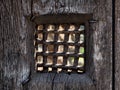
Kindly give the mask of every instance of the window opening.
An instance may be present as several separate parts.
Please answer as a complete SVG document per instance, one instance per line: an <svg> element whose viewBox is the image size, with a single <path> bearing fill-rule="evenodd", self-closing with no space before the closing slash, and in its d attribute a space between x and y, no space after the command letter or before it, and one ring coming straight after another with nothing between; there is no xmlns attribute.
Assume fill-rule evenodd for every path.
<svg viewBox="0 0 120 90"><path fill-rule="evenodd" d="M40 72L58 72L56 73L65 72L72 72L83 73L85 70L85 58L86 52L85 47L86 49L86 45L85 41L86 37L85 31L87 30L88 26L86 26L86 23L88 19L84 21L84 19L80 18L81 21L79 23L78 19L75 19L66 21L64 17L63 16L63 21L56 19L56 22L54 19L54 16L51 16L53 19L50 20L49 19L47 23L45 16L45 21L43 18L39 23L39 19L38 18L37 27L35 33L35 38L34 42L35 48L35 55L34 53L35 60L36 70ZM72 23L70 22L73 21ZM53 23L52 21L53 20ZM43 22L45 23L42 23Z"/></svg>

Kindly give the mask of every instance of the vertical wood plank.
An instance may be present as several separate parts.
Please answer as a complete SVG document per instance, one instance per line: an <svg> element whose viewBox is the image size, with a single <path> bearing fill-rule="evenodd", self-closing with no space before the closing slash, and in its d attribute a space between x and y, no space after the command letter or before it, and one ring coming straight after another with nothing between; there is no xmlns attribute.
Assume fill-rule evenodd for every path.
<svg viewBox="0 0 120 90"><path fill-rule="evenodd" d="M97 6L94 11L94 19L98 20L99 21L94 24L93 25L93 43L94 49L93 58L95 70L94 76L96 87L97 90L112 90L112 0L101 0L99 1L97 0L96 3Z"/></svg>
<svg viewBox="0 0 120 90"><path fill-rule="evenodd" d="M29 56L31 55L27 52L31 52L30 47L26 47L31 43L26 41L30 39L31 39L27 34L29 29L30 30L31 30L30 25L28 28L28 24L27 21L25 17L25 15L27 15L31 14L31 0L1 0L0 3L0 53L0 77L0 90L22 90L22 86L21 83L28 78L30 71L30 64L31 60Z"/></svg>
<svg viewBox="0 0 120 90"><path fill-rule="evenodd" d="M120 82L119 84L120 80L120 69L119 71L120 65L120 6L119 8L120 4L120 1L119 0L115 0L115 42L114 40L115 44L115 90L120 90Z"/></svg>

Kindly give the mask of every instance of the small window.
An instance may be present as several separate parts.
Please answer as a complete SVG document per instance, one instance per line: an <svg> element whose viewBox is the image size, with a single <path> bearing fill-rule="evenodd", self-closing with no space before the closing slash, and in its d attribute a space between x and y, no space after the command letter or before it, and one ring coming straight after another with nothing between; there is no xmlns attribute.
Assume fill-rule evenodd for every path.
<svg viewBox="0 0 120 90"><path fill-rule="evenodd" d="M86 39L86 34L85 34L88 27L86 24L86 23L90 17L84 19L83 15L82 17L78 16L78 20L73 14L73 17L70 16L69 19L67 16L63 17L62 15L62 17L58 15L59 16L47 16L50 18L44 18L46 17L45 16L39 17L41 21L37 20L35 20L37 23L37 27L35 33L35 53L34 58L35 56L36 70L40 72L58 72L56 73L64 72L73 73L71 72L83 73L85 70L85 61L86 49L85 51L86 46L85 37ZM59 17L60 19L55 19ZM47 20L47 19L48 19L48 23ZM71 19L73 20L70 20Z"/></svg>

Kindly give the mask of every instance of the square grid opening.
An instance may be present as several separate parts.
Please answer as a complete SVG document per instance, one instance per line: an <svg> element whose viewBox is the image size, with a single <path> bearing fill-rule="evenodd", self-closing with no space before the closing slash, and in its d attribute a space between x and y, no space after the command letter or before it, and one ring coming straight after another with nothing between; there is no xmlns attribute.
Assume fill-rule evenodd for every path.
<svg viewBox="0 0 120 90"><path fill-rule="evenodd" d="M56 73L65 72L75 72L80 73L84 72L85 60L85 28L85 24L50 24L43 24L41 25L37 25L36 31L35 34L35 56L34 54L36 66L36 70L40 72L58 72Z"/></svg>

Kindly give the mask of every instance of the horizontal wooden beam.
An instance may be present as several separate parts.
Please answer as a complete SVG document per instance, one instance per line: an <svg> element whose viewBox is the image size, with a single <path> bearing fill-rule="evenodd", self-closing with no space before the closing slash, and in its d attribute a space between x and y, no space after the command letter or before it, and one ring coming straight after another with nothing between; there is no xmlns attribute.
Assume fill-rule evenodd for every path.
<svg viewBox="0 0 120 90"><path fill-rule="evenodd" d="M80 24L85 22L91 19L92 19L92 14L46 14L48 15L44 15L34 16L32 19L32 21L37 24L62 24L69 23L67 24L71 23L69 24L73 23L72 24L76 23L79 24L80 22Z"/></svg>

